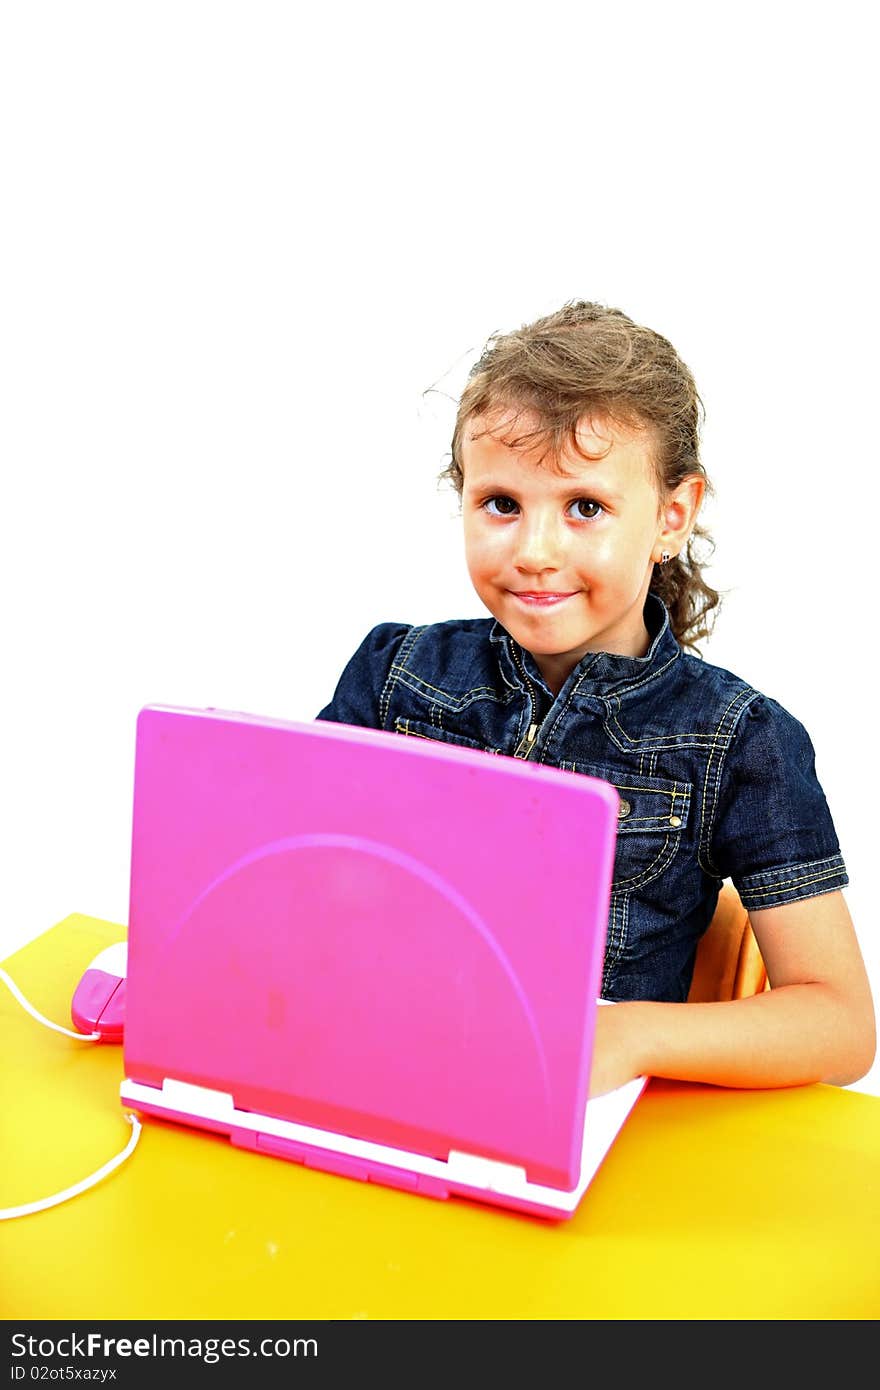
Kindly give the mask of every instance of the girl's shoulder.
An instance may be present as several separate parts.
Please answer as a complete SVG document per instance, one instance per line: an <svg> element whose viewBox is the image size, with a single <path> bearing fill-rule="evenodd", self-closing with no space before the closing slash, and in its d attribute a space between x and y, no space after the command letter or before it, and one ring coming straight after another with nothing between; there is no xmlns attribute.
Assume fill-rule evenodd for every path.
<svg viewBox="0 0 880 1390"><path fill-rule="evenodd" d="M681 673L686 680L697 683L698 690L714 694L716 706L730 712L737 736L734 742L768 750L772 746L792 754L795 750L811 746L808 732L801 720L787 706L741 675L725 667L710 662L700 656L682 652Z"/></svg>
<svg viewBox="0 0 880 1390"><path fill-rule="evenodd" d="M423 680L449 685L451 689L470 684L477 671L483 680L493 661L497 625L493 618L465 618L418 625L383 625L374 631L377 637L384 637L384 643L393 645L392 665L400 672L406 671Z"/></svg>
<svg viewBox="0 0 880 1390"><path fill-rule="evenodd" d="M439 681L441 674L446 680L469 679L474 670L488 666L491 659L494 620L474 618L419 625L397 621L382 622L369 630L345 666L337 692L337 698L353 689L376 702L390 680L404 676L430 683Z"/></svg>
<svg viewBox="0 0 880 1390"><path fill-rule="evenodd" d="M393 647L395 656L417 652L422 655L429 653L444 654L456 649L465 649L473 653L481 648L489 652L496 624L493 618L464 618L425 624L390 622L379 624L368 633L364 643L371 649L386 652Z"/></svg>
<svg viewBox="0 0 880 1390"><path fill-rule="evenodd" d="M749 691L758 694L762 693L756 686L739 674L723 666L712 663L701 655L696 655L682 649L679 665L682 675L689 679L702 682L707 685L737 690Z"/></svg>

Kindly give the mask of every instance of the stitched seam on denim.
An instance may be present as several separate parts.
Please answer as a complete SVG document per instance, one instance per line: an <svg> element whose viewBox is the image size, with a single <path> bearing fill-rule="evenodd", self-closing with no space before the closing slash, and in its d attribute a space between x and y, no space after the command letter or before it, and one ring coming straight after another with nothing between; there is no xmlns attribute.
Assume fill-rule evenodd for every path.
<svg viewBox="0 0 880 1390"><path fill-rule="evenodd" d="M623 893L619 895L616 917L617 927L614 952L610 964L612 972L618 965L628 939L628 934L630 911L630 897L628 893Z"/></svg>
<svg viewBox="0 0 880 1390"><path fill-rule="evenodd" d="M678 649L663 666L644 674L637 680L629 684L620 685L615 688L615 695L619 697L639 689L664 674L681 656L681 649Z"/></svg>
<svg viewBox="0 0 880 1390"><path fill-rule="evenodd" d="M838 867L821 873L782 880L775 884L749 890L749 896L753 898L757 896L769 896L781 889L804 886L810 883L822 881L839 875L841 871Z"/></svg>
<svg viewBox="0 0 880 1390"><path fill-rule="evenodd" d="M620 830L623 834L629 826L655 826L660 830L669 825L669 816L659 814L655 816L620 816L621 822ZM675 826L676 830L680 830L681 826ZM627 791L626 786L622 790Z"/></svg>
<svg viewBox="0 0 880 1390"><path fill-rule="evenodd" d="M434 686L429 682L409 671L405 671L406 675L421 688L441 697L443 703L455 703L456 699L468 700L480 695L494 695L495 693L492 687L488 685L470 688L460 697L452 696L449 692Z"/></svg>
<svg viewBox="0 0 880 1390"><path fill-rule="evenodd" d="M829 870L822 874L788 880L762 890L756 889L750 890L744 895L751 903L760 898L774 897L788 888L798 888L805 887L810 884L827 881L841 876L841 870Z"/></svg>
<svg viewBox="0 0 880 1390"><path fill-rule="evenodd" d="M499 699L492 687L487 685L471 688L461 696L456 697L424 680L415 673L408 669L407 664L417 641L427 629L427 624L413 629L401 647L389 673L389 679L393 672L398 680L416 693L427 691L439 697L440 703L452 710L459 709L479 696L490 698Z"/></svg>
<svg viewBox="0 0 880 1390"><path fill-rule="evenodd" d="M628 935L629 893L614 891L611 897L611 906L603 967L603 975L601 993L612 987L615 970Z"/></svg>
<svg viewBox="0 0 880 1390"><path fill-rule="evenodd" d="M796 865L782 865L766 870L760 871L744 876L740 881L741 886L748 891L753 887L773 887L780 883L788 880L772 879L770 876L794 872L805 872L822 869L826 867L835 869L843 866L843 856L839 853L814 861L805 861ZM771 879L770 883L765 881Z"/></svg>
<svg viewBox="0 0 880 1390"><path fill-rule="evenodd" d="M496 755L502 752L498 747L482 744L477 740L458 735L440 725L431 727L437 727L437 732L449 737L434 739L431 734L422 733L413 726L413 721L396 715L394 723L394 731L400 735L421 738L428 741L451 744L452 746L472 748Z"/></svg>
<svg viewBox="0 0 880 1390"><path fill-rule="evenodd" d="M677 791L677 782L673 782L671 791L661 788L654 788L614 782L615 786L622 790L632 791L645 795L668 797L673 808L676 797L686 803L689 799L690 794L688 790Z"/></svg>
<svg viewBox="0 0 880 1390"><path fill-rule="evenodd" d="M714 818L717 807L718 793L726 757L743 713L750 703L759 697L759 693L749 686L737 694L722 715L716 730L711 751L706 766L701 807L697 858L700 865L705 871L713 874L717 873L712 863L710 850ZM713 773L713 760L722 742L710 798L709 789ZM723 740L721 730L728 721L730 726Z"/></svg>
<svg viewBox="0 0 880 1390"><path fill-rule="evenodd" d="M454 706L460 701L469 702L475 698L482 697L499 698L493 688L487 685L470 688L460 696L453 696L449 692L436 687L413 672L403 667L399 663L394 666L399 678L411 688L417 687L420 692L424 691L428 692L433 696L439 696L441 702L448 706Z"/></svg>
<svg viewBox="0 0 880 1390"><path fill-rule="evenodd" d="M418 639L419 635L425 631L425 625L412 628L403 641L399 650L396 660L392 661L387 677L380 696L380 727L384 729L387 723L391 698L397 679L396 673L399 668L399 663L402 656L410 651Z"/></svg>
<svg viewBox="0 0 880 1390"><path fill-rule="evenodd" d="M783 906L808 899L836 889L825 887L826 881L824 878L810 881L812 885L807 890L783 896L778 903L764 904L752 900L751 895L744 895L741 900L745 909L758 911L767 906ZM837 887L841 888L850 882L845 873L840 876L840 881ZM799 885L802 889L808 885ZM817 888L815 884L823 885Z"/></svg>
<svg viewBox="0 0 880 1390"><path fill-rule="evenodd" d="M511 661L512 658L506 648L502 648L503 658L499 655L498 662L498 669L504 683L510 690L521 694L521 687L517 682L511 681L504 668L505 660Z"/></svg>
<svg viewBox="0 0 880 1390"><path fill-rule="evenodd" d="M659 796L670 799L669 814L675 814L675 802L678 798L683 804L682 815L688 810L691 793L686 784L684 790L678 791L677 782L673 781L671 791L661 788L642 787L613 781L613 785L620 791L629 791L643 795ZM641 820L654 819L662 813L658 812L653 816L635 818ZM576 764L572 764L572 769L576 768ZM590 764L583 764L584 768ZM584 775L592 775L588 773Z"/></svg>
<svg viewBox="0 0 880 1390"><path fill-rule="evenodd" d="M785 878L763 885L746 886L743 882L741 891L751 897L772 895L779 890L837 876L846 871L841 864L836 864L820 872L809 873L805 872L792 877Z"/></svg>
<svg viewBox="0 0 880 1390"><path fill-rule="evenodd" d="M539 760L542 764L546 762L559 724L569 713L573 700L586 676L585 671L570 692L560 710L554 719L549 733L543 743Z"/></svg>
<svg viewBox="0 0 880 1390"><path fill-rule="evenodd" d="M497 668L504 683L511 692L522 693L522 685L516 680L512 680L505 669L506 664L513 666L515 674L517 669L512 648L511 639L504 634L498 633L491 633L489 641L498 645L499 649L496 655Z"/></svg>
<svg viewBox="0 0 880 1390"><path fill-rule="evenodd" d="M643 747L647 747L658 752L687 750L712 751L714 744L711 736L686 734L679 736L659 735L641 739L630 737L618 722L617 727L623 739L616 736L609 720L605 720L602 725L612 745L623 753L632 753Z"/></svg>
<svg viewBox="0 0 880 1390"><path fill-rule="evenodd" d="M421 733L409 727L409 721L398 717L395 721L395 727L396 731L407 736L422 738L428 741L433 741L429 735Z"/></svg>
<svg viewBox="0 0 880 1390"><path fill-rule="evenodd" d="M668 868L679 846L681 835L675 836L667 834L662 847L653 861L639 874L631 878L615 880L616 889L624 888L628 890L643 886L657 877Z"/></svg>
<svg viewBox="0 0 880 1390"><path fill-rule="evenodd" d="M460 696L453 696L434 687L409 671L399 672L396 677L397 683L420 697L431 700L432 705L436 705L453 714L460 712L474 703L489 701L501 706L506 705L511 697L499 695L488 686L476 687Z"/></svg>
<svg viewBox="0 0 880 1390"><path fill-rule="evenodd" d="M622 752L630 752L638 748L651 749L654 757L658 751L684 749L713 750L718 736L690 732L675 735L665 734L641 738L631 737L616 718L620 703L616 699L604 701L606 708L606 716L603 722L604 729L612 743ZM623 743L615 735L612 724L616 726Z"/></svg>
<svg viewBox="0 0 880 1390"><path fill-rule="evenodd" d="M706 749L713 750L717 742L718 732L711 734L684 732L680 734L665 734L642 738L631 737L620 723L617 714L619 710L619 702L615 697L604 702L606 706L606 717L603 724L610 738L621 751L631 751L637 748L652 749L651 756L656 757L658 751L686 748ZM621 743L615 739L611 726L612 722L625 742ZM757 694L750 687L749 694Z"/></svg>

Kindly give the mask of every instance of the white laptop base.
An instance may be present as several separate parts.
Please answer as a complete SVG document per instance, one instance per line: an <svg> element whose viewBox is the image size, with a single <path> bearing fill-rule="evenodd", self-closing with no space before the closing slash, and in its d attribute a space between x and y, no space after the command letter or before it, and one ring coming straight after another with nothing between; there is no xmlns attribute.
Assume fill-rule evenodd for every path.
<svg viewBox="0 0 880 1390"><path fill-rule="evenodd" d="M166 1078L161 1088L124 1079L119 1093L125 1106L229 1134L237 1145L350 1177L378 1181L435 1197L445 1197L451 1192L497 1194L547 1216L568 1217L573 1213L645 1086L648 1078L640 1077L611 1092L587 1102L580 1176L575 1189L566 1191L527 1181L526 1169L453 1150L446 1161L253 1112L236 1110L231 1094Z"/></svg>

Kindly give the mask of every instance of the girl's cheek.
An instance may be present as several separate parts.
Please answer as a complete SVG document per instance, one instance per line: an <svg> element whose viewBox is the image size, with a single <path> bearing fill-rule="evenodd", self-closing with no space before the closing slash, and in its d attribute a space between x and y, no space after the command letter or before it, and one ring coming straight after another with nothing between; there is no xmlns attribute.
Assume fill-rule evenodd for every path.
<svg viewBox="0 0 880 1390"><path fill-rule="evenodd" d="M477 563L492 563L506 554L510 548L503 533L497 532L481 538L474 552Z"/></svg>
<svg viewBox="0 0 880 1390"><path fill-rule="evenodd" d="M622 544L619 537L614 540L603 538L590 548L590 552L584 561L590 568L611 578L616 575L623 576L639 567L641 555L636 553L637 548L628 544Z"/></svg>

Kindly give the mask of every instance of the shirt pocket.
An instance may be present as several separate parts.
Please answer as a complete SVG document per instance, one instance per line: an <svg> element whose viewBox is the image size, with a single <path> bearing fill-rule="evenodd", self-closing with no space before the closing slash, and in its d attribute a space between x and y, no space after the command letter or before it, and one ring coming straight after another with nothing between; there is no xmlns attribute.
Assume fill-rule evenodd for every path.
<svg viewBox="0 0 880 1390"><path fill-rule="evenodd" d="M490 747L480 741L435 725L412 719L397 717L394 721L394 731L399 734L491 753L499 753L499 748Z"/></svg>
<svg viewBox="0 0 880 1390"><path fill-rule="evenodd" d="M635 891L657 879L670 865L681 847L688 822L692 792L692 783L646 776L591 763L565 762L562 767L609 782L617 791L620 799L618 814L613 891Z"/></svg>

